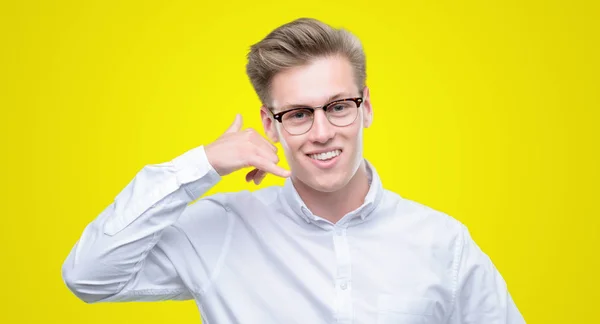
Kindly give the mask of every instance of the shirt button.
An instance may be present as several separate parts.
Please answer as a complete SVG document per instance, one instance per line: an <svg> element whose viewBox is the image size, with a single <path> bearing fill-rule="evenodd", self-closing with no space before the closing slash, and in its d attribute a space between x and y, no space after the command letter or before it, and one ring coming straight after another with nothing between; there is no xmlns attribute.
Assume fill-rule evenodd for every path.
<svg viewBox="0 0 600 324"><path fill-rule="evenodd" d="M346 282L343 282L340 286L340 287L342 290L346 290L347 288L348 287Z"/></svg>

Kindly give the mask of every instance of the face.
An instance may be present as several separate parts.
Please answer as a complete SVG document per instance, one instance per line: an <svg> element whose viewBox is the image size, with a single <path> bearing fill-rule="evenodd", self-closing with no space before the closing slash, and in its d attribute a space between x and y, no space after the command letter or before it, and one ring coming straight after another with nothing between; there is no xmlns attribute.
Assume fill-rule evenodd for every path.
<svg viewBox="0 0 600 324"><path fill-rule="evenodd" d="M341 127L333 125L327 118L323 110L319 109L314 112L312 128L304 134L294 135L287 132L279 122L273 119L266 107L262 106L261 113L265 133L272 141L281 143L294 180L299 181L315 190L323 192L333 192L345 187L355 174L363 160L362 130L371 124L372 112L368 88L358 89L355 82L352 67L346 58L335 56L318 59L307 65L295 67L278 73L273 79L271 90L272 106L275 113L289 109L293 106L320 107L336 99L363 97L363 101L358 110L358 117L349 125ZM339 153L339 155L331 154L320 154L329 152Z"/></svg>

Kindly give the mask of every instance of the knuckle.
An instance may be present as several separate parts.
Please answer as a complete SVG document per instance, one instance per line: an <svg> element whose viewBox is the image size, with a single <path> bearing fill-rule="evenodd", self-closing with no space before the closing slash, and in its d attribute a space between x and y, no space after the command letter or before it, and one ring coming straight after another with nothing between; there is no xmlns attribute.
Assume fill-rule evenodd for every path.
<svg viewBox="0 0 600 324"><path fill-rule="evenodd" d="M259 160L259 156L256 154L248 154L247 156L247 160L250 164L255 165L257 164Z"/></svg>
<svg viewBox="0 0 600 324"><path fill-rule="evenodd" d="M248 146L249 148L249 153L250 153L254 156L260 156L261 154L261 148L253 145L254 146Z"/></svg>
<svg viewBox="0 0 600 324"><path fill-rule="evenodd" d="M246 131L246 137L248 141L255 141L256 139L256 132L251 129L250 129Z"/></svg>
<svg viewBox="0 0 600 324"><path fill-rule="evenodd" d="M256 167L258 163L258 156L249 154L246 159L247 164L248 167L252 166Z"/></svg>

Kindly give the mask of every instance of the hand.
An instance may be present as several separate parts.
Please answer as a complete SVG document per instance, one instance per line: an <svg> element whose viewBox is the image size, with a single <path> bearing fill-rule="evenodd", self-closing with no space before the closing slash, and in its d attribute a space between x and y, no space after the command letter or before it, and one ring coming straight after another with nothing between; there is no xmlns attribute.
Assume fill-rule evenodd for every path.
<svg viewBox="0 0 600 324"><path fill-rule="evenodd" d="M233 123L222 136L213 142L205 146L205 151L209 162L220 176L224 176L240 169L248 167L254 167L254 169L246 174L246 181L254 180L255 184L259 184L263 180L267 173L282 177L289 177L291 173L277 165L279 161L277 154L277 148L253 129L249 128L241 131L242 123L242 117L238 113Z"/></svg>

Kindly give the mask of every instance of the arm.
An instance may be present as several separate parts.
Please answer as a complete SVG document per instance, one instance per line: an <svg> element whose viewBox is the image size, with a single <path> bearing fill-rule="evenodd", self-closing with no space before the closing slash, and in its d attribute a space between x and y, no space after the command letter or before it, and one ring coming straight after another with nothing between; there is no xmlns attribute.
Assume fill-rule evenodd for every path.
<svg viewBox="0 0 600 324"><path fill-rule="evenodd" d="M214 197L205 197L187 209L187 204L198 198L216 184L222 176L246 167L255 167L245 178L252 179L258 184L267 172L284 177L290 176L290 172L276 165L279 160L276 154L277 148L250 128L240 132L242 120L239 114L227 131L213 143L193 149L167 163L145 166L133 179L84 231L81 237L69 254L62 267L62 276L69 289L81 299L89 303L104 301L144 301L170 299L191 299L193 292L201 291L209 276L206 260L220 254L221 233L225 233L228 227L221 201Z"/></svg>
<svg viewBox="0 0 600 324"><path fill-rule="evenodd" d="M462 248L458 265L457 282L457 288L454 312L450 321L451 324L520 324L525 322L508 291L506 283L490 259L478 246L473 240L467 229L463 226L462 237Z"/></svg>
<svg viewBox="0 0 600 324"><path fill-rule="evenodd" d="M177 239L177 231L171 227L185 210L188 203L199 197L218 182L220 177L208 162L203 146L191 150L167 163L145 166L135 177L116 197L113 203L103 210L97 218L86 227L80 239L71 250L62 267L62 276L69 289L77 296L86 302L174 299L188 299L192 297L190 291L183 283L163 246L177 244L189 244L187 240ZM208 214L222 213L223 209L211 200L201 200L202 208L194 208Z"/></svg>

